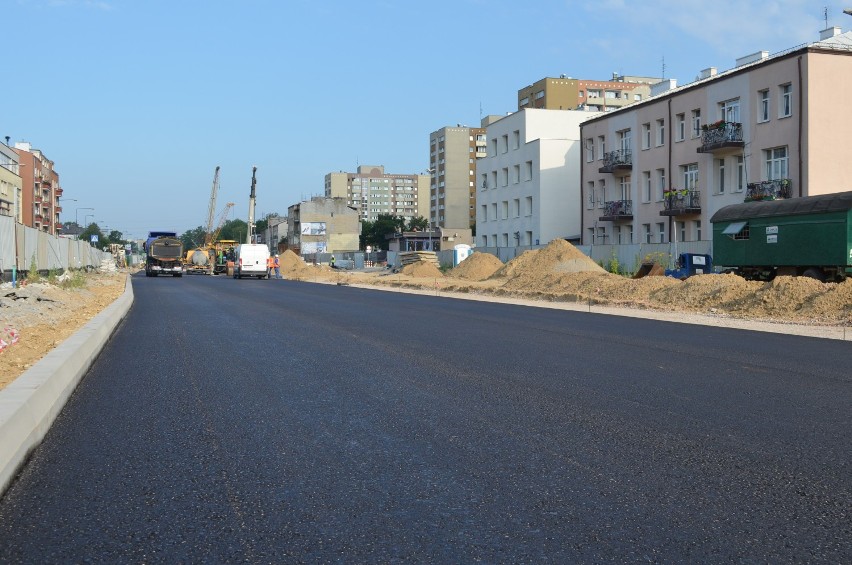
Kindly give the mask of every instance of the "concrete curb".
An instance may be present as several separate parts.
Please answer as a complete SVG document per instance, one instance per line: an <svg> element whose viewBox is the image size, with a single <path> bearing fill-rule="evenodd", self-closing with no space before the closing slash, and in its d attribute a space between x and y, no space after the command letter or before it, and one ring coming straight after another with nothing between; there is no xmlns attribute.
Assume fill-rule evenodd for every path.
<svg viewBox="0 0 852 565"><path fill-rule="evenodd" d="M120 322L128 312L133 302L131 278L128 274L124 293L104 310L6 387L0 391L0 495L6 491L32 451L40 444L53 422Z"/></svg>

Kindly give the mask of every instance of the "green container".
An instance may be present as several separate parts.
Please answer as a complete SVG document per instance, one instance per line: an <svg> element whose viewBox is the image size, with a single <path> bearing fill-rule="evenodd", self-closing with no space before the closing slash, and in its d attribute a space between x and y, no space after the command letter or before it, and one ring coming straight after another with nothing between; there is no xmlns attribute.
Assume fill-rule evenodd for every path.
<svg viewBox="0 0 852 565"><path fill-rule="evenodd" d="M838 280L852 273L852 191L839 193L774 201L752 202L728 206L717 211L710 220L713 225L713 245L714 261L717 266L730 268L749 278L771 278L777 275L808 275L816 278Z"/></svg>

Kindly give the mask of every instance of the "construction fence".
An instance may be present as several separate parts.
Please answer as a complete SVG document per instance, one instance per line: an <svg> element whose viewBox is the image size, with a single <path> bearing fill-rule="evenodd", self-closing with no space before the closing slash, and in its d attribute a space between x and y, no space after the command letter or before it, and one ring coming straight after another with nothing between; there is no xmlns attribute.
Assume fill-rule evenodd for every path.
<svg viewBox="0 0 852 565"><path fill-rule="evenodd" d="M96 249L87 242L53 235L15 222L14 217L0 216L0 277L4 281L12 280L13 270L20 274L15 277L20 278L33 268L45 275L51 270L60 271L100 267L102 260L111 259L113 254Z"/></svg>

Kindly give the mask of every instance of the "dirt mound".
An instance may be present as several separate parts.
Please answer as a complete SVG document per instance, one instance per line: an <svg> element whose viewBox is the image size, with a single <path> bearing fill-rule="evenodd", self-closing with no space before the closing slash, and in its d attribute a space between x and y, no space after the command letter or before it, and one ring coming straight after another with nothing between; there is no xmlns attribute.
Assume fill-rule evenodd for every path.
<svg viewBox="0 0 852 565"><path fill-rule="evenodd" d="M451 277L477 281L481 281L491 277L498 270L503 267L503 263L495 256L489 253L474 252L448 273Z"/></svg>
<svg viewBox="0 0 852 565"><path fill-rule="evenodd" d="M425 261L418 261L405 266L401 269L401 273L408 276L419 278L437 278L444 277L443 273L433 264Z"/></svg>
<svg viewBox="0 0 852 565"><path fill-rule="evenodd" d="M287 273L297 272L309 267L300 256L296 255L292 250L288 249L279 255L279 260L280 270L282 273L289 272Z"/></svg>
<svg viewBox="0 0 852 565"><path fill-rule="evenodd" d="M605 272L605 270L571 244L564 240L556 239L542 249L527 251L509 262L495 273L493 277L532 279L540 279L555 273Z"/></svg>

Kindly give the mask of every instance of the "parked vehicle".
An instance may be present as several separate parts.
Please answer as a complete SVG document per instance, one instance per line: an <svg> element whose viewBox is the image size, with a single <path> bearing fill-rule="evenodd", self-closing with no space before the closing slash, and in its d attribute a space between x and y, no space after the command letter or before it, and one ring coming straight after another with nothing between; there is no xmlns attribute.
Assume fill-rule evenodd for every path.
<svg viewBox="0 0 852 565"><path fill-rule="evenodd" d="M242 278L247 276L251 276L261 278L267 278L268 274L267 267L267 261L270 256L269 248L263 244L239 244L236 249L236 258L234 270L234 278Z"/></svg>
<svg viewBox="0 0 852 565"><path fill-rule="evenodd" d="M170 274L175 277L181 277L183 273L183 245L175 232L161 232L151 231L144 245L144 249L147 255L145 272L148 277L164 274Z"/></svg>
<svg viewBox="0 0 852 565"><path fill-rule="evenodd" d="M723 272L734 272L748 279L769 280L780 275L812 277L821 281L841 281L852 274L852 191L838 193L773 201L750 202L723 207L709 219L713 225L713 247L717 268L723 268Z"/></svg>
<svg viewBox="0 0 852 565"><path fill-rule="evenodd" d="M711 255L692 253L681 253L678 257L676 269L665 269L665 275L684 280L691 276L703 274L713 274L713 267Z"/></svg>

